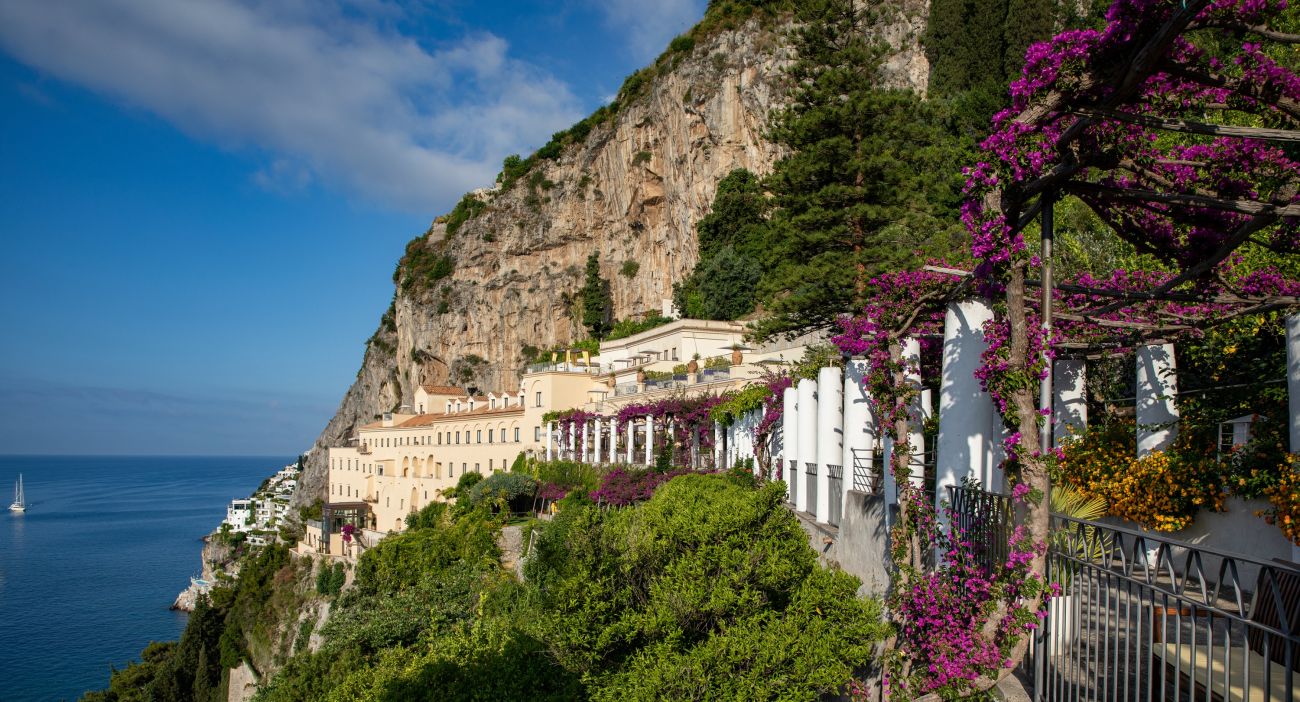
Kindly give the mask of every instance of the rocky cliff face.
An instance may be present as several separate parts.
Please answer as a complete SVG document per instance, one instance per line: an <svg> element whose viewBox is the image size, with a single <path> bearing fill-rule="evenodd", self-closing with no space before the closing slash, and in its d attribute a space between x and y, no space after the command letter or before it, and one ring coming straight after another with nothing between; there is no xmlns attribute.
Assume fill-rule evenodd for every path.
<svg viewBox="0 0 1300 702"><path fill-rule="evenodd" d="M670 58L671 66L652 79L647 89L554 160L544 160L509 189L495 188L475 193L487 206L448 236L446 222L434 222L425 242L455 258L455 272L431 288L397 294L392 311L369 344L358 377L315 445L295 499L306 503L324 494L326 446L342 445L358 426L411 400L418 383L457 384L464 380L484 391L515 389L524 363L524 345L545 348L586 336L571 297L583 284L583 267L590 253L598 252L603 276L609 280L617 320L657 310L698 260L695 222L708 212L718 180L737 167L765 174L781 153L764 138L771 113L784 99L782 64L790 59L781 27L763 27L753 20L741 29L721 32ZM924 91L927 66L917 43L929 2L909 0L883 12L878 35L895 49L881 72L885 83ZM624 262L636 262L635 275L624 274Z"/></svg>

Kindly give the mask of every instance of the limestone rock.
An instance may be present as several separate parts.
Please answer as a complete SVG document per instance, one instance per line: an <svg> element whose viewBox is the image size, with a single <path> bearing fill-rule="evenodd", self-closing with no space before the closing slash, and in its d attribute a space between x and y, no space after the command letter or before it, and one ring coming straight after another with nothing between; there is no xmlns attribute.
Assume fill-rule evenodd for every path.
<svg viewBox="0 0 1300 702"><path fill-rule="evenodd" d="M453 276L438 282L438 289L396 297L392 324L383 324L368 347L356 379L312 449L294 501L302 505L325 495L327 447L341 445L358 427L411 400L418 383L447 384L454 369L469 369L472 385L483 391L515 390L524 364L523 346L546 348L586 336L569 297L583 284L583 267L590 252L599 252L602 275L610 281L615 318L622 319L657 310L699 259L694 224L708 212L719 180L737 167L767 174L782 151L764 138L773 109L780 107L785 94L783 66L791 58L782 27L763 27L755 21L698 42L692 51L668 59L671 67L650 80L649 89L553 161L543 161L533 169L542 185L530 189L527 175L509 189L489 188L475 192L487 205L482 213L460 226L445 244L457 263ZM882 71L882 83L924 91L927 67L918 43L928 5L924 0L899 0L881 5L878 35L895 49ZM448 238L445 224L435 223L425 235L430 243ZM618 273L625 260L640 264L635 277Z"/></svg>

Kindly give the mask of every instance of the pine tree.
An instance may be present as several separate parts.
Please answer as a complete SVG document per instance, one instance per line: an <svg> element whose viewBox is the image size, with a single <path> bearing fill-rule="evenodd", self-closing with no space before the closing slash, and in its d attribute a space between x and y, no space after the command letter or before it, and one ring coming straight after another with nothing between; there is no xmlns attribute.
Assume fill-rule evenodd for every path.
<svg viewBox="0 0 1300 702"><path fill-rule="evenodd" d="M1018 78L1024 63L1024 55L1027 48L1033 43L1047 39L1052 35L1055 22L1055 9L1052 0L1009 0L1006 14L1004 40L1004 75L1009 82Z"/></svg>
<svg viewBox="0 0 1300 702"><path fill-rule="evenodd" d="M735 169L719 182L709 214L705 215L696 225L699 244L700 266L704 265L725 247L730 246L743 255L754 259L765 248L767 239L766 218L770 206L758 177L746 169Z"/></svg>
<svg viewBox="0 0 1300 702"><path fill-rule="evenodd" d="M778 163L766 182L778 208L771 218L772 233L761 264L766 272L759 296L771 314L757 326L758 336L793 335L830 325L838 315L858 308L867 279L880 272L915 263L919 253L945 253L951 247L960 187L959 165L965 161L959 141L944 131L936 114L911 91L877 88L880 48L868 40L872 17L853 0L822 0L804 5L794 43L798 58L788 70L794 90L790 107L778 116L772 136L793 153Z"/></svg>
<svg viewBox="0 0 1300 702"><path fill-rule="evenodd" d="M583 311L582 320L593 338L603 339L610 329L612 320L612 298L609 281L601 277L598 253L593 252L587 259L585 283L581 291Z"/></svg>

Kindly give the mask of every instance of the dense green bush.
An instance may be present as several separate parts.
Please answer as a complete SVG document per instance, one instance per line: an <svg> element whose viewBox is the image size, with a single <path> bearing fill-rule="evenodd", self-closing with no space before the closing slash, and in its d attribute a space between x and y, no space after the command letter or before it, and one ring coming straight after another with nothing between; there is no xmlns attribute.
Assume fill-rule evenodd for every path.
<svg viewBox="0 0 1300 702"><path fill-rule="evenodd" d="M316 579L316 590L318 594L330 596L339 594L345 582L346 576L344 565L340 562L336 562L331 566L327 563L322 563Z"/></svg>
<svg viewBox="0 0 1300 702"><path fill-rule="evenodd" d="M632 509L602 511L594 508L564 510L541 533L525 572L541 604L536 629L562 667L582 674L594 699L802 699L812 699L846 685L855 667L870 660L874 644L883 634L878 604L856 598L857 579L819 566L795 517L782 506L783 487L775 484L758 491L745 489L720 476L685 475L662 486L650 501Z"/></svg>
<svg viewBox="0 0 1300 702"><path fill-rule="evenodd" d="M471 508L482 506L496 507L504 503L508 511L523 511L527 509L537 491L538 481L523 473L511 472L497 472L474 485L461 499L462 507Z"/></svg>
<svg viewBox="0 0 1300 702"><path fill-rule="evenodd" d="M446 217L446 237L452 237L465 222L477 216L486 208L487 204L471 194L465 194L453 209Z"/></svg>
<svg viewBox="0 0 1300 702"><path fill-rule="evenodd" d="M626 319L618 321L614 324L606 337L607 341L625 338L673 322L671 318L665 317L657 312L653 312L640 319Z"/></svg>
<svg viewBox="0 0 1300 702"><path fill-rule="evenodd" d="M497 526L488 519L471 516L454 519L447 513L436 527L415 530L389 536L363 553L356 566L355 586L363 594L392 593L417 583L424 575L442 570L454 564L464 561L476 563L485 559L495 559L498 555L496 540Z"/></svg>

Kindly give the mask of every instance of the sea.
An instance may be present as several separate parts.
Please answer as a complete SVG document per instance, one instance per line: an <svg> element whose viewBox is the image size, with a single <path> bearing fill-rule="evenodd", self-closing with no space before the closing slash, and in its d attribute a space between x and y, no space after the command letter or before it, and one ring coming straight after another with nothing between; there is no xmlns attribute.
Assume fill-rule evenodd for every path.
<svg viewBox="0 0 1300 702"><path fill-rule="evenodd" d="M150 641L177 640L186 623L186 614L168 610L177 594L200 572L202 538L220 524L229 500L250 495L265 478L297 459L292 457L168 457L0 456L0 619L0 702L76 701L86 690L107 688L111 669L126 667ZM28 510L23 515L7 511L19 472L24 480Z"/></svg>

